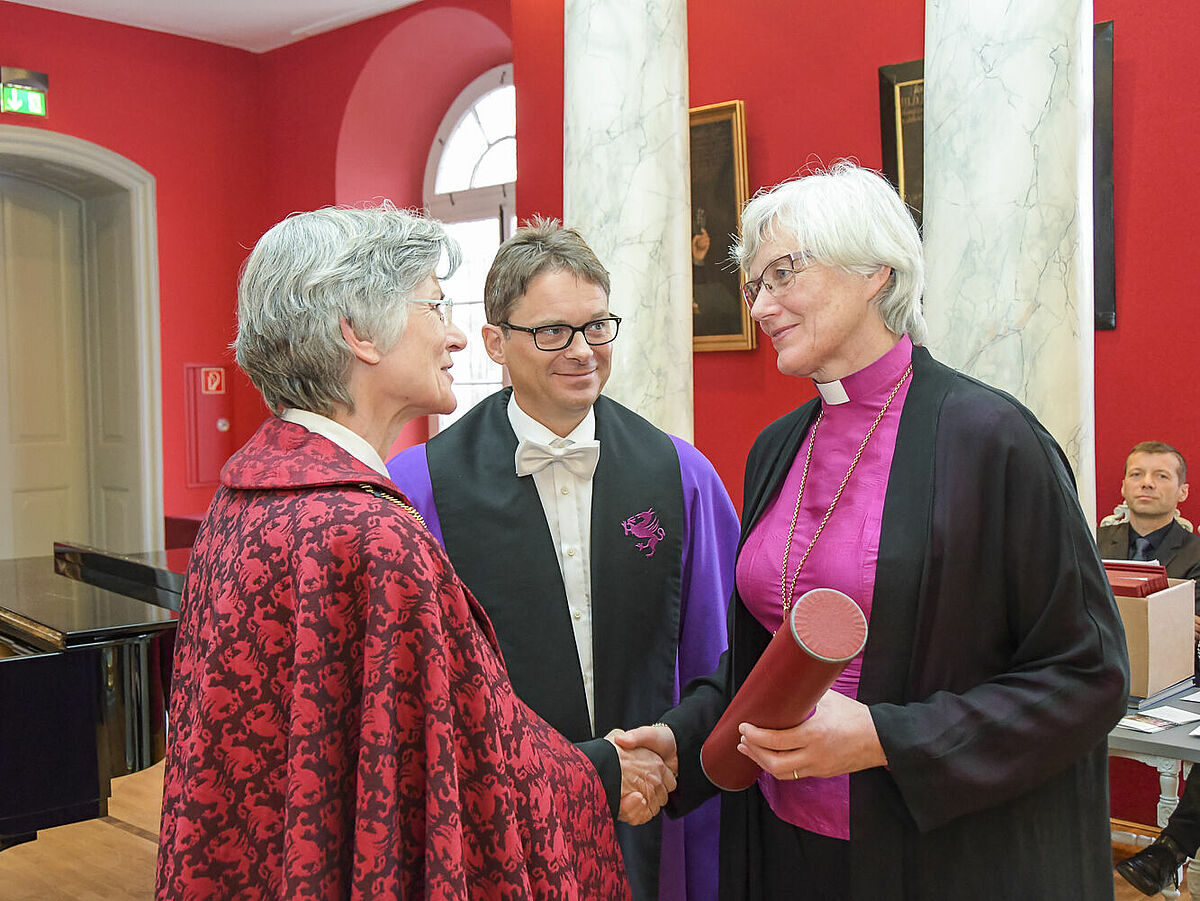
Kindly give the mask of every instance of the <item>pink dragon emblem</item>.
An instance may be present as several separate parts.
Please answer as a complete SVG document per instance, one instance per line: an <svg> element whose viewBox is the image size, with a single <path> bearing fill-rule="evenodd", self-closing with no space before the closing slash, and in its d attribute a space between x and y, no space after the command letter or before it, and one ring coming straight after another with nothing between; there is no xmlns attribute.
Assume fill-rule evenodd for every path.
<svg viewBox="0 0 1200 901"><path fill-rule="evenodd" d="M654 555L657 543L665 537L665 531L661 526L654 510L650 508L623 521L622 526L626 535L632 535L641 540L636 545L639 550L646 551L645 555L648 559Z"/></svg>

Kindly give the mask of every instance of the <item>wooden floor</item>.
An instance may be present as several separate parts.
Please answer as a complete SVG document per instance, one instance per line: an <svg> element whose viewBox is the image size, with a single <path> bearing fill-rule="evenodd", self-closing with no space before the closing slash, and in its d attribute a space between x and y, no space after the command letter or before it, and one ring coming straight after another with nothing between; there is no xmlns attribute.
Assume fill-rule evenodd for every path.
<svg viewBox="0 0 1200 901"><path fill-rule="evenodd" d="M108 817L40 831L36 840L0 852L0 901L152 901L154 893L154 878L162 791L163 763L145 770L113 781Z"/></svg>
<svg viewBox="0 0 1200 901"><path fill-rule="evenodd" d="M1114 873L1114 879L1115 901L1146 901L1147 897L1134 888L1123 879ZM1113 851L1114 861L1119 861L1138 850L1134 846L1114 843ZM1186 892L1186 882L1179 901L1200 901L1200 894L1194 899ZM1151 897L1150 901L1164 898L1163 894L1157 894Z"/></svg>
<svg viewBox="0 0 1200 901"><path fill-rule="evenodd" d="M0 901L152 901L163 768L161 763L147 770L114 781L108 817L43 831L35 841L0 852ZM1116 901L1144 901L1145 897L1114 874Z"/></svg>

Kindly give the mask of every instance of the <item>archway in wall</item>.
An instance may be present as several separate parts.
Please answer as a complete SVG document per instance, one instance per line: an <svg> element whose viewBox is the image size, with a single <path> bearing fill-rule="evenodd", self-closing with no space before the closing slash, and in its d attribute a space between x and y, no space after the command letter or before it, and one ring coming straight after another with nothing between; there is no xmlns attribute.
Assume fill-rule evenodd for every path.
<svg viewBox="0 0 1200 901"><path fill-rule="evenodd" d="M3 232L4 302L10 315L0 318L0 339L6 363L0 376L0 402L7 405L0 427L0 557L49 554L52 539L87 541L121 552L149 550L163 546L161 395L154 178L134 162L90 142L40 129L0 125L0 200L24 225ZM59 280L24 243L34 238L68 263L73 274ZM48 339L27 330L58 328L54 353L22 353L20 349ZM33 302L48 279L51 303L44 310ZM46 467L42 458L57 453L69 462ZM30 403L30 393L47 387L53 395Z"/></svg>
<svg viewBox="0 0 1200 901"><path fill-rule="evenodd" d="M354 204L388 199L400 207L423 207L426 164L444 116L461 93L484 73L512 61L512 41L491 19L469 10L445 7L422 11L400 22L379 44L364 65L346 105L339 133L336 162L335 199L338 204ZM423 419L408 424L398 440L397 449L427 439L428 427ZM478 343L478 334L468 334L468 340Z"/></svg>
<svg viewBox="0 0 1200 901"><path fill-rule="evenodd" d="M481 74L512 60L512 40L493 21L477 13L457 8L437 8L417 13L398 24L378 45L364 65L346 105L339 133L336 164L335 197L338 204L357 203L386 198L402 208L422 206L423 177L430 148L444 115L459 94Z"/></svg>

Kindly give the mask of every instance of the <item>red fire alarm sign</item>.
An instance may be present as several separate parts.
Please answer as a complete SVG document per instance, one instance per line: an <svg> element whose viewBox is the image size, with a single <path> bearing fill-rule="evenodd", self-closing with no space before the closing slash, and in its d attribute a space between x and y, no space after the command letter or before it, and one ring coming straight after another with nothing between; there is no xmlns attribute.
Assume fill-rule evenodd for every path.
<svg viewBox="0 0 1200 901"><path fill-rule="evenodd" d="M224 367L203 367L201 370L201 390L203 394L225 394L225 371Z"/></svg>

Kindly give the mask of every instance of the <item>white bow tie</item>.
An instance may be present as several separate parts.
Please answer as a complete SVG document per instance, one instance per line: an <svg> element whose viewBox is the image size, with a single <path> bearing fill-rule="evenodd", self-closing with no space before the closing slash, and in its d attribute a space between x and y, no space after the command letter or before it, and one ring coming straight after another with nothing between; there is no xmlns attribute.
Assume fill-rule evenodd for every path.
<svg viewBox="0 0 1200 901"><path fill-rule="evenodd" d="M576 442L558 447L522 438L515 453L516 475L521 476L530 475L543 469L553 462L560 462L576 477L586 481L592 477L598 462L600 450L599 442L595 440Z"/></svg>

